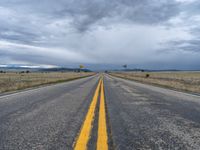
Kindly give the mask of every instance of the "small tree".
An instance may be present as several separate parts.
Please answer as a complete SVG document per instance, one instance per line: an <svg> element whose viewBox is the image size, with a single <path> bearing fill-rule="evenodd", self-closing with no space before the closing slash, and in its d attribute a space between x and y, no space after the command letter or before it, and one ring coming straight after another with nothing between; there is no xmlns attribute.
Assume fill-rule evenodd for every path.
<svg viewBox="0 0 200 150"><path fill-rule="evenodd" d="M126 69L127 69L127 64L123 65L123 68Z"/></svg>

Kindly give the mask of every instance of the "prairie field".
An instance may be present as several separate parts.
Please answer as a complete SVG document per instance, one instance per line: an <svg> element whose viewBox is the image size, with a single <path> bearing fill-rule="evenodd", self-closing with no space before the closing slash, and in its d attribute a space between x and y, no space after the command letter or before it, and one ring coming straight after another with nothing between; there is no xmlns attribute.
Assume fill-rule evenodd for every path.
<svg viewBox="0 0 200 150"><path fill-rule="evenodd" d="M183 71L177 71L175 72L114 72L110 73L110 74L115 76L132 80L144 83L160 86L178 90L181 91L183 91L195 93L200 93L200 72L196 71L197 72Z"/></svg>
<svg viewBox="0 0 200 150"><path fill-rule="evenodd" d="M9 73L0 73L0 93L11 91L19 90L32 87L48 84L63 82L71 80L78 78L89 76L95 73L81 73L69 72L65 73L59 72L39 73L40 72L30 73L19 73L11 72Z"/></svg>

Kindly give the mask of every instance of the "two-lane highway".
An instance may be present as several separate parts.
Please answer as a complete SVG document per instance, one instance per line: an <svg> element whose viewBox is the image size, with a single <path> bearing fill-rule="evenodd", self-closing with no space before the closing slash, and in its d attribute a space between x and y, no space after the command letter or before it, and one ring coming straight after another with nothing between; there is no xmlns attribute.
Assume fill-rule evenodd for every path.
<svg viewBox="0 0 200 150"><path fill-rule="evenodd" d="M77 150L92 149L102 150L111 149L122 150L147 149L158 150L163 149L200 150L200 97L193 95L152 86L138 83L110 76L111 75L103 74L55 85L40 88L3 96L0 96L0 150L50 150L69 150L73 149Z"/></svg>

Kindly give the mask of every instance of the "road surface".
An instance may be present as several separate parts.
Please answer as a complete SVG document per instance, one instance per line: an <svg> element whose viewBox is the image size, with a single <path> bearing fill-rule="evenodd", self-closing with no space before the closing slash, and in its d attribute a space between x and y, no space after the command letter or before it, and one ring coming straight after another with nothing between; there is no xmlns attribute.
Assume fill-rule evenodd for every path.
<svg viewBox="0 0 200 150"><path fill-rule="evenodd" d="M0 150L51 150L92 149L102 150L110 149L123 150L146 149L159 150L161 149L200 150L200 97L193 95L138 83L114 77L105 74L103 75L97 75L64 83L21 92L8 95L0 96Z"/></svg>

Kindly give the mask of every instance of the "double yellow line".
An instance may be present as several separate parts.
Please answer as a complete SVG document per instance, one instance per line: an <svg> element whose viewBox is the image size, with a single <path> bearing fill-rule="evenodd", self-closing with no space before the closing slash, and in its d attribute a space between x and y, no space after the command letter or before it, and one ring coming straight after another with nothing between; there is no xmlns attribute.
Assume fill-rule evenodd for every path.
<svg viewBox="0 0 200 150"><path fill-rule="evenodd" d="M99 82L96 89L91 103L83 124L79 135L77 140L75 144L74 150L87 150L87 145L90 138L92 128L95 115L95 110L97 106L99 94L100 91L100 99L99 112L98 125L98 129L97 146L96 144L97 150L108 150L108 138L106 120L106 112L105 105L104 86L103 79L102 77L99 81Z"/></svg>

